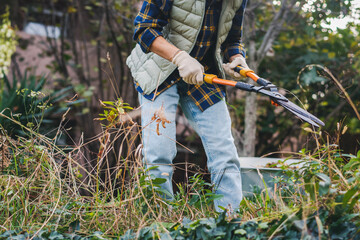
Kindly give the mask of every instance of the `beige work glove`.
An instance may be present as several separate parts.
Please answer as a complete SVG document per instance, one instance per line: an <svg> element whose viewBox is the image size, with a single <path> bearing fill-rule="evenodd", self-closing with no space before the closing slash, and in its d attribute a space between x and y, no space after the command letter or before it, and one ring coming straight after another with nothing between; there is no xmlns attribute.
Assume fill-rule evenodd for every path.
<svg viewBox="0 0 360 240"><path fill-rule="evenodd" d="M172 63L176 65L178 68L180 75L186 83L190 84L199 85L203 84L203 78L204 68L195 58L191 57L188 53L184 51L181 51L175 55L172 60Z"/></svg>
<svg viewBox="0 0 360 240"><path fill-rule="evenodd" d="M245 68L249 69L249 68L244 57L243 56L239 56L239 57L234 58L232 62L231 63L223 64L223 68L226 74L232 77L233 79L238 80L239 80L246 78L239 73L234 71L234 68L239 65Z"/></svg>

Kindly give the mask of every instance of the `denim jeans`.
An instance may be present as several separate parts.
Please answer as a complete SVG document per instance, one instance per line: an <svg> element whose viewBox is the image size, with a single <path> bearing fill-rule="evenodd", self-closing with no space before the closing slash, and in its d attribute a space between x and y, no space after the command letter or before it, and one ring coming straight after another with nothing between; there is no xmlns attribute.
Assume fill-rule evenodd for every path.
<svg viewBox="0 0 360 240"><path fill-rule="evenodd" d="M202 141L207 157L207 164L211 177L212 184L215 186L215 193L223 195L223 198L214 202L217 211L221 211L218 206L229 207L233 210L237 209L242 198L242 189L240 169L240 164L233 138L231 132L231 121L225 100L221 101L202 111L197 107L192 99L186 94L187 84L181 81L168 89L161 94L153 101L148 100L139 94L141 107L143 134L143 156L146 167L157 166L159 167L148 172L158 178L165 178L167 181L161 186L173 195L172 182L171 182L173 170L172 162L175 157L177 152L176 145L176 130L175 117L178 104L179 104L190 124L200 137ZM156 128L157 123L151 120L155 112L163 106L166 118L171 122L165 124L166 129L160 125L159 131L161 135L157 135Z"/></svg>

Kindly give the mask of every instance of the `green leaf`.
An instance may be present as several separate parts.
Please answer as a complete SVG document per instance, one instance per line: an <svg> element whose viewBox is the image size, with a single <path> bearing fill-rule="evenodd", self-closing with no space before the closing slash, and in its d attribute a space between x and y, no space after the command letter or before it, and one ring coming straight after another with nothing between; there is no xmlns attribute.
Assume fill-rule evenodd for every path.
<svg viewBox="0 0 360 240"><path fill-rule="evenodd" d="M73 233L73 232L81 230L80 229L80 223L78 219L74 221L69 224L69 232Z"/></svg>
<svg viewBox="0 0 360 240"><path fill-rule="evenodd" d="M114 106L116 104L114 102L110 101L102 101L102 103L112 105Z"/></svg>
<svg viewBox="0 0 360 240"><path fill-rule="evenodd" d="M329 80L321 76L318 76L318 75L315 68L312 68L310 71L306 72L301 75L301 79L304 84L308 86L312 83L322 82L326 82Z"/></svg>
<svg viewBox="0 0 360 240"><path fill-rule="evenodd" d="M326 175L322 173L316 173L316 176L326 183L328 185L332 184L331 183L331 179Z"/></svg>
<svg viewBox="0 0 360 240"><path fill-rule="evenodd" d="M242 229L238 229L236 230L235 230L234 234L245 235L247 233L246 230Z"/></svg>
<svg viewBox="0 0 360 240"><path fill-rule="evenodd" d="M329 52L328 55L329 58L332 59L336 57L336 53L334 52Z"/></svg>
<svg viewBox="0 0 360 240"><path fill-rule="evenodd" d="M159 168L159 166L152 166L148 168L147 167L146 171L149 171Z"/></svg>
<svg viewBox="0 0 360 240"><path fill-rule="evenodd" d="M343 199L343 203L344 205L348 203L349 201L358 191L359 190L357 186L356 186L352 188L345 193Z"/></svg>
<svg viewBox="0 0 360 240"><path fill-rule="evenodd" d="M154 178L156 179L152 179L152 183L158 185L165 183L167 180L163 178Z"/></svg>
<svg viewBox="0 0 360 240"><path fill-rule="evenodd" d="M170 235L170 234L166 232L164 233L160 233L160 239L163 240L173 240L173 239Z"/></svg>
<svg viewBox="0 0 360 240"><path fill-rule="evenodd" d="M156 188L156 192L164 195L165 196L169 197L170 198L174 196L167 190L163 188Z"/></svg>
<svg viewBox="0 0 360 240"><path fill-rule="evenodd" d="M264 222L260 223L258 227L261 229L267 229L268 227L268 223Z"/></svg>
<svg viewBox="0 0 360 240"><path fill-rule="evenodd" d="M0 238L6 238L17 234L18 233L14 230L10 230L3 232L1 235L0 233Z"/></svg>
<svg viewBox="0 0 360 240"><path fill-rule="evenodd" d="M359 158L356 158L352 159L342 168L347 171L353 169L358 169L360 166L360 160Z"/></svg>
<svg viewBox="0 0 360 240"><path fill-rule="evenodd" d="M63 235L60 233L56 231L55 231L51 232L51 233L49 237L50 240L52 240L65 239Z"/></svg>
<svg viewBox="0 0 360 240"><path fill-rule="evenodd" d="M357 195L353 197L353 199L350 204L349 206L349 210L352 210L354 208L355 204L359 202L360 198L360 194L357 194Z"/></svg>
<svg viewBox="0 0 360 240"><path fill-rule="evenodd" d="M16 240L27 240L28 238L27 234L21 234L19 235L10 237L7 239Z"/></svg>

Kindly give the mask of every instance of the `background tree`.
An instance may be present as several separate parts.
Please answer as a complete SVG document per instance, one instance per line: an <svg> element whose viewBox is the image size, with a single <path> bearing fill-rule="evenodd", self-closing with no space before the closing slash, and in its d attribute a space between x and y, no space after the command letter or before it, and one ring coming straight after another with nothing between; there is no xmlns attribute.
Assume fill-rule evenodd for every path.
<svg viewBox="0 0 360 240"><path fill-rule="evenodd" d="M96 141L102 129L99 121L93 121L103 111L98 100L120 102L120 98L132 106L137 106L137 95L133 86L132 79L125 63L127 57L135 44L132 39L133 31L133 20L137 11L138 1L132 0L80 0L16 0L12 1L4 0L11 8L11 15L12 21L20 30L24 30L29 23L36 23L42 25L46 31L46 37L40 42L43 52L40 56L53 58L47 67L52 78L50 87L63 88L71 85L74 90L72 99L68 104L71 108L66 121L61 128L63 134L69 136L67 144L74 146L83 146L78 160L88 173L93 174L97 169L99 153L102 149L101 141ZM126 143L121 150L119 146L123 141L124 136L115 141L120 136L116 135L110 143L114 143L112 154L108 154L105 162L101 167L114 170L128 154ZM14 73L21 75L20 67L23 59L20 55L13 55L13 63ZM32 44L32 38L19 38L20 47L25 49ZM59 36L54 36L55 28L60 30Z"/></svg>
<svg viewBox="0 0 360 240"><path fill-rule="evenodd" d="M245 32L244 37L247 48L248 61L249 65L255 72L259 72L260 67L267 55L271 56L274 45L278 39L279 35L286 32L296 31L296 35L304 36L309 33L309 28L315 28L320 29L320 24L332 17L337 17L346 15L350 12L351 1L320 0L309 2L292 0L272 1L265 1L250 0L248 3L247 14L245 18ZM245 102L244 128L242 136L239 133L234 135L240 136L237 139L242 147L239 153L243 156L254 156L257 137L257 98L260 97L253 93L247 94ZM279 63L276 59L272 58L272 61ZM275 55L277 59L279 55L276 51ZM238 125L235 129L242 129ZM317 30L311 33L319 33ZM302 28L298 28L300 23Z"/></svg>

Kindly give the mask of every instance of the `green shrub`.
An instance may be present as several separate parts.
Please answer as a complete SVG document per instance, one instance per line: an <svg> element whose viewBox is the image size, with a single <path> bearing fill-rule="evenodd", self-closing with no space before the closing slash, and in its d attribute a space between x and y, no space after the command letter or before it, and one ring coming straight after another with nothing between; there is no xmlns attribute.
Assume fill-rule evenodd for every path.
<svg viewBox="0 0 360 240"><path fill-rule="evenodd" d="M60 90L56 90L46 96L43 92L46 78L42 77L39 79L35 76L25 73L23 78L18 80L14 73L13 76L12 83L5 74L0 80L0 128L7 132L7 134L14 138L17 136L26 136L29 131L24 131L24 127L30 129L36 132L45 133L47 134L50 131L53 120L50 118L56 114L62 114L65 109L60 107L59 102L65 98L70 92L71 86ZM58 126L52 125L53 128Z"/></svg>
<svg viewBox="0 0 360 240"><path fill-rule="evenodd" d="M142 228L137 231L129 230L121 239L231 239L327 239L360 239L360 190L360 150L357 156L344 154L334 145L325 145L312 154L303 150L300 154L302 158L300 162L300 167L288 166L284 160L277 165L283 169L283 173L274 179L277 189L270 198L268 191L257 191L254 196L243 200L239 212L227 217L225 212L214 217L191 220L184 218L181 224L177 223L163 223L155 222L148 227Z"/></svg>
<svg viewBox="0 0 360 240"><path fill-rule="evenodd" d="M87 172L79 158L83 157L79 147L67 152L56 146L54 138L49 138L34 131L30 138L20 137L15 141L5 133L0 142L1 163L0 184L0 218L1 228L0 239L20 239L32 237L42 239L178 239L359 239L360 215L360 190L360 151L356 156L343 153L336 145L322 144L313 152L303 150L297 155L301 162L299 166L288 165L285 160L276 165L282 169L282 174L274 178L274 190L256 190L253 197L244 198L237 212L220 214L214 211L213 200L220 197L211 191L212 186L204 181L199 174L190 179L187 186L179 186L180 192L171 200L165 197L168 193L159 187L165 180L148 176L148 172L143 168L141 156L141 145L129 153L132 157L116 159L117 164L115 180L121 180L121 184L115 188L99 176L99 171ZM97 166L108 166L108 152L113 151L112 136L127 135L137 123L131 122L128 127L117 128L126 113L121 110L123 105L119 100L118 104L106 104L111 111L103 112L110 125L103 125L103 131L94 141L99 141L102 147L96 155ZM79 189L85 189L89 194L84 196L79 193Z"/></svg>

